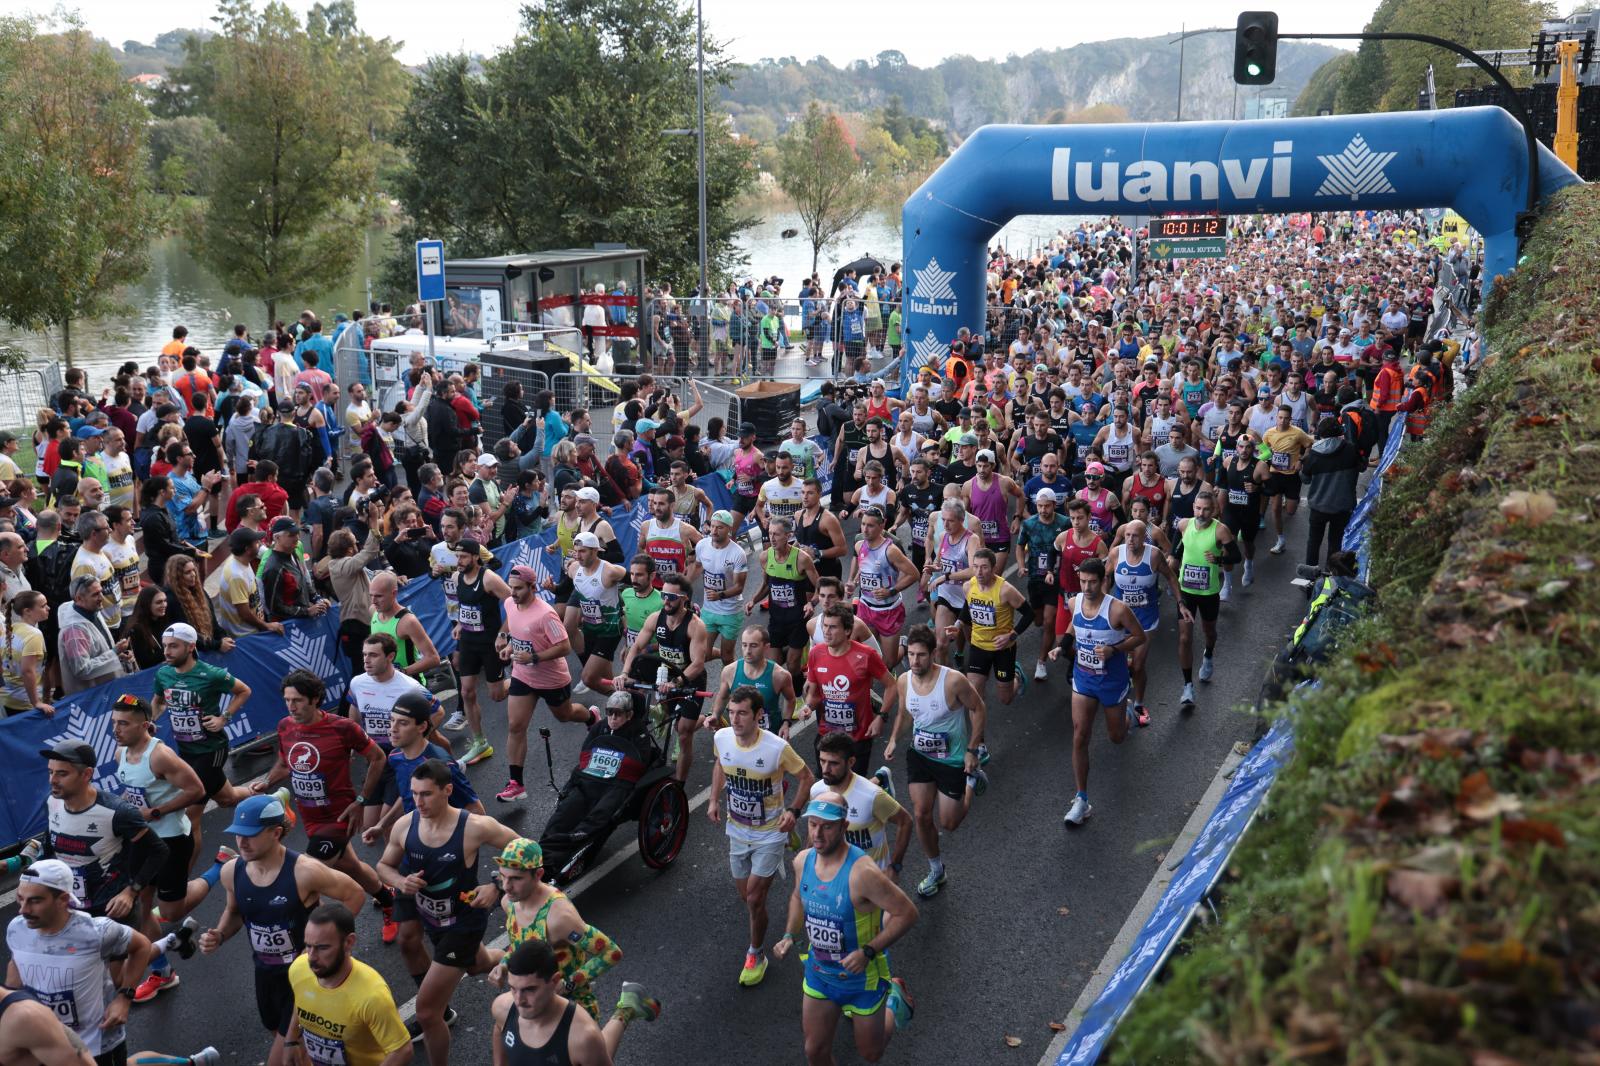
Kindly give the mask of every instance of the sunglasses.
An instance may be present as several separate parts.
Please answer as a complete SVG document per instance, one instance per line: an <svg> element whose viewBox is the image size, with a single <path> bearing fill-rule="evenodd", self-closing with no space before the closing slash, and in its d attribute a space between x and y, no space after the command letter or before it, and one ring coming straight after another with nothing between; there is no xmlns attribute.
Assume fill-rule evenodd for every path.
<svg viewBox="0 0 1600 1066"><path fill-rule="evenodd" d="M670 601L675 602L685 598L683 594L662 592L661 594L663 601Z"/></svg>

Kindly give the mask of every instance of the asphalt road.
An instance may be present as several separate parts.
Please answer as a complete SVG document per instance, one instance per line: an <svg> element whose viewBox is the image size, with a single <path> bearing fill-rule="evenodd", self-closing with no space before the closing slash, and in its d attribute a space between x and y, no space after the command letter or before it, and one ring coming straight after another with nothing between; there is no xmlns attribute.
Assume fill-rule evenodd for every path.
<svg viewBox="0 0 1600 1066"><path fill-rule="evenodd" d="M1168 598L1151 653L1151 725L1114 747L1099 728L1092 750L1094 816L1080 828L1064 828L1061 817L1073 794L1070 755L1069 680L1064 663L1008 708L989 701L990 786L960 830L942 843L950 881L937 898L919 902L919 923L890 953L894 973L906 978L918 1004L915 1022L891 1044L886 1062L1036 1062L1105 951L1231 747L1253 737L1253 721L1238 708L1253 701L1264 666L1303 611L1304 599L1289 583L1305 527L1302 517L1291 528L1290 552L1270 557L1264 530L1257 583L1223 606L1215 676L1192 715L1180 715L1174 608ZM619 829L606 848L616 859L579 884L576 903L587 920L616 939L626 957L601 983L600 1002L610 1005L622 979L640 981L665 1002L661 1019L632 1026L620 1050L623 1062L669 1063L733 1056L752 1061L801 1062L799 964L774 962L762 987L744 990L736 982L746 942L745 913L730 884L723 830L704 818L710 736L701 734L689 793L695 804L688 840L674 868L657 874L637 860L632 833ZM129 1046L187 1053L212 1043L229 1063L263 1063L268 1043L254 1015L248 947L237 937L217 955L178 963L182 985L132 1012ZM505 779L502 706L485 704L497 756L470 771L492 815L536 838L556 799L545 781L542 743L530 738L527 800L508 806L492 799ZM467 978L457 995L454 1062L487 1063L492 988L481 978ZM415 992L396 948L381 945L377 912L369 907L360 918L359 956L383 973L403 1006ZM556 778L563 781L582 741L580 726L554 724L542 709L534 722L554 731ZM927 868L919 846L912 842L901 883L910 892ZM223 842L228 812L214 811L205 817L207 847ZM265 771L267 757L236 758L231 775L240 781ZM791 885L779 882L770 897L775 937ZM1036 629L1023 636L1021 658L1030 673L1040 641ZM219 891L197 912L203 926L213 924L222 908ZM840 1062L859 1062L845 1026L837 1043ZM902 759L893 770L902 798L908 793ZM8 892L0 913L8 922L17 910ZM810 759L809 731L795 746ZM491 937L502 932L498 915L491 920Z"/></svg>

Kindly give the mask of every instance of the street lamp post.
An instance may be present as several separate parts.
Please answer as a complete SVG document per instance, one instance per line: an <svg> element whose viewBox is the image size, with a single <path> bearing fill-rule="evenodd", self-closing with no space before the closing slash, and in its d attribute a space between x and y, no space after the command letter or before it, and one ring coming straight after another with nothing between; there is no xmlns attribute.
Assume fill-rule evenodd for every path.
<svg viewBox="0 0 1600 1066"><path fill-rule="evenodd" d="M709 298L707 270L707 238L706 139L704 84L704 43L703 0L697 0L697 94L698 116L698 247L699 293L703 300Z"/></svg>

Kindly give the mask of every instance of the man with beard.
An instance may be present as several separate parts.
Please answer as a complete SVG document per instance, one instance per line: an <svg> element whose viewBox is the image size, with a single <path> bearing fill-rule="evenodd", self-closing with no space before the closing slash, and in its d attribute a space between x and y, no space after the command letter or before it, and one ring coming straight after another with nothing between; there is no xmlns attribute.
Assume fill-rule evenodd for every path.
<svg viewBox="0 0 1600 1066"><path fill-rule="evenodd" d="M692 583L680 573L669 573L661 580L662 607L647 618L624 660L623 675L633 677L635 660L645 655L667 671L666 681L657 685L662 696L674 689L693 689L706 681L706 663L710 648L710 633L691 609ZM679 751L673 776L680 782L685 782L692 762L694 732L700 716L701 699L693 694L663 700L667 713L676 718L675 728L679 743ZM652 671L651 681L659 677L659 671Z"/></svg>
<svg viewBox="0 0 1600 1066"><path fill-rule="evenodd" d="M511 570L505 628L497 635L496 653L510 665L511 676L507 701L507 753L509 781L496 798L504 803L522 799L526 794L522 778L527 746L527 731L538 701L543 700L558 721L592 722L590 709L571 700L571 676L566 661L571 648L566 629L554 609L537 593L538 578L531 566L518 565ZM579 534L593 541L592 534Z"/></svg>
<svg viewBox="0 0 1600 1066"><path fill-rule="evenodd" d="M812 785L810 799L832 790L845 798L847 808L846 840L861 849L883 870L897 880L912 836L912 817L897 801L888 766L881 767L869 778L851 771L853 747L847 736L832 733L819 742L817 749L819 779ZM892 848L888 832L890 825L895 827Z"/></svg>
<svg viewBox="0 0 1600 1066"><path fill-rule="evenodd" d="M341 1063L347 1066L405 1066L413 1060L411 1040L383 976L353 957L356 936L354 914L340 902L320 904L306 919L304 953L289 966L289 978L294 997L294 1016L285 1045L294 1049L297 1060L301 1046L312 1063Z"/></svg>

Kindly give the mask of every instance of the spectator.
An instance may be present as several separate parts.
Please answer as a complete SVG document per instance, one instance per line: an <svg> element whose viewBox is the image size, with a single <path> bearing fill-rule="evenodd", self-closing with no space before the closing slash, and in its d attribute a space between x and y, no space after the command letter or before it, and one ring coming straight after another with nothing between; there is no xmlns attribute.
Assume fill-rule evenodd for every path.
<svg viewBox="0 0 1600 1066"><path fill-rule="evenodd" d="M392 512L393 529L382 541L383 554L394 572L408 579L426 576L429 571L429 555L435 538L420 510L413 502L395 507Z"/></svg>
<svg viewBox="0 0 1600 1066"><path fill-rule="evenodd" d="M104 597L100 581L88 573L72 578L69 590L70 599L57 609L60 647L59 662L63 692L72 695L133 672L134 661L127 641L117 642L101 616Z"/></svg>
<svg viewBox="0 0 1600 1066"><path fill-rule="evenodd" d="M262 424L256 415L257 408L255 402L248 396L231 397L231 393L228 401L233 404L233 413L223 434L223 449L226 465L231 472L236 484L248 481L253 472L250 455L256 434L261 430Z"/></svg>
<svg viewBox="0 0 1600 1066"><path fill-rule="evenodd" d="M223 630L219 624L213 601L207 594L202 583L198 562L191 557L175 556L169 559L163 575L163 583L168 596L167 620L169 625L183 623L190 625L197 634L196 647L203 651L224 652L233 651L235 644L234 639Z"/></svg>
<svg viewBox="0 0 1600 1066"><path fill-rule="evenodd" d="M299 552L299 536L302 528L296 520L287 516L276 519L271 526L271 550L259 574L268 620L280 623L293 618L315 618L327 612L330 603L315 594L311 577Z"/></svg>
<svg viewBox="0 0 1600 1066"><path fill-rule="evenodd" d="M170 623L167 617L169 600L166 591L160 585L152 584L141 589L123 633L139 670L155 668L165 662L162 635Z"/></svg>
<svg viewBox="0 0 1600 1066"><path fill-rule="evenodd" d="M294 403L285 401L278 404L278 419L257 435L254 451L257 464L256 477L260 477L260 465L263 460L270 460L277 466L279 481L287 495L287 505L291 514L298 514L305 505L305 486L316 466L311 436L306 430L294 424L289 418L294 412Z"/></svg>
<svg viewBox="0 0 1600 1066"><path fill-rule="evenodd" d="M638 497L643 490L642 472L631 457L634 435L631 431L621 430L614 435L613 442L615 452L605 461L605 471L621 492L624 502L630 503Z"/></svg>
<svg viewBox="0 0 1600 1066"><path fill-rule="evenodd" d="M208 372L199 368L198 358L200 354L198 349L191 347L184 350L181 357L183 372L177 375L172 384L182 396L191 414L205 416L208 420L214 413L214 404L216 393L215 385Z"/></svg>
<svg viewBox="0 0 1600 1066"><path fill-rule="evenodd" d="M239 503L246 496L254 495L265 508L266 517L269 521L286 513L289 503L289 493L278 484L279 468L273 461L263 459L255 462L253 480L240 484L228 498L224 519L225 529L231 533L239 524Z"/></svg>
<svg viewBox="0 0 1600 1066"><path fill-rule="evenodd" d="M139 523L143 536L143 545L149 573L160 574L165 572L168 562L174 555L192 556L192 549L178 538L176 526L167 507L174 497L174 492L170 479L159 475L144 481L140 491L141 509Z"/></svg>
<svg viewBox="0 0 1600 1066"><path fill-rule="evenodd" d="M1357 480L1366 463L1359 449L1346 438L1338 420L1328 416L1320 421L1317 428L1317 438L1305 458L1300 472L1304 480L1310 513L1305 564L1316 567L1321 561L1323 537L1326 533L1330 552L1340 550L1344 534L1357 503Z"/></svg>
<svg viewBox="0 0 1600 1066"><path fill-rule="evenodd" d="M375 500L369 504L369 532L358 552L355 535L348 529L337 529L329 538L327 555L315 565L316 575L331 582L340 610L339 644L350 663L352 677L363 672L362 645L369 633L372 609L367 568L382 562L384 556L376 528L380 520L383 504Z"/></svg>

